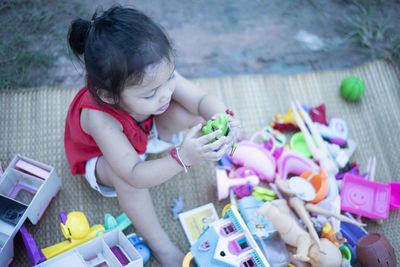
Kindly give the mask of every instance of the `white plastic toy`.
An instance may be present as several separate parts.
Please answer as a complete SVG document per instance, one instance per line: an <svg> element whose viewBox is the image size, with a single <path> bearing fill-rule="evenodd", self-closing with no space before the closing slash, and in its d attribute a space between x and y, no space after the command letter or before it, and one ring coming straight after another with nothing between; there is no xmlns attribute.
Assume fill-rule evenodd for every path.
<svg viewBox="0 0 400 267"><path fill-rule="evenodd" d="M13 239L27 218L34 224L38 222L52 199L59 191L61 183L53 167L44 164L22 156L16 155L0 178L0 262L0 266L6 266L10 264L14 256Z"/></svg>

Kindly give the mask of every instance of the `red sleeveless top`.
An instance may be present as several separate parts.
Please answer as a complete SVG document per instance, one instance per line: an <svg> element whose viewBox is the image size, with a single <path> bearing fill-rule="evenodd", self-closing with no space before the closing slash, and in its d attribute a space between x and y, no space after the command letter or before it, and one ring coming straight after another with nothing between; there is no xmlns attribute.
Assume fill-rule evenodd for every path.
<svg viewBox="0 0 400 267"><path fill-rule="evenodd" d="M80 120L81 109L86 108L98 110L111 115L120 122L123 127L123 132L126 136L138 154L144 154L146 150L148 140L146 134L147 130L150 130L152 126L152 121L155 116L151 116L149 120L142 122L143 128L141 128L133 118L126 112L119 110L108 104L99 105L93 98L85 86L77 94L70 105L66 119L64 141L66 156L69 163L72 175L84 174L86 161L94 157L101 156L102 153L92 137L84 132L81 127ZM150 129L142 129L144 128L150 128Z"/></svg>

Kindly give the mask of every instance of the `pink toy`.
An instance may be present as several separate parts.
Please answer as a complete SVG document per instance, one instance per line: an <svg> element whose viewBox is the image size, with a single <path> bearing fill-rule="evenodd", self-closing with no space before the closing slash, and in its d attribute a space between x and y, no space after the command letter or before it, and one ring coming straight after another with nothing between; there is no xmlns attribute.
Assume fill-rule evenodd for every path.
<svg viewBox="0 0 400 267"><path fill-rule="evenodd" d="M309 111L309 113L313 122L317 122L322 124L324 125L328 125L326 117L326 106L325 104L321 104L320 106L312 108Z"/></svg>
<svg viewBox="0 0 400 267"><path fill-rule="evenodd" d="M386 219L389 214L389 208L391 193L391 189L389 185L367 180L348 173L344 177L341 189L341 209L343 210L370 218Z"/></svg>
<svg viewBox="0 0 400 267"><path fill-rule="evenodd" d="M254 186L258 185L260 181L258 177L254 175L248 176L241 179L230 179L227 174L224 168L216 168L217 191L218 196L218 200L221 200L228 197L229 193L229 189L233 186L237 186L242 185L249 183L253 186Z"/></svg>
<svg viewBox="0 0 400 267"><path fill-rule="evenodd" d="M46 170L31 163L22 159L20 159L15 163L15 167L16 169L21 171L27 173L45 180L46 179L49 177L50 173L50 171Z"/></svg>
<svg viewBox="0 0 400 267"><path fill-rule="evenodd" d="M310 151L314 159L319 162L321 168L325 169L329 173L336 175L339 171L338 167L335 162L332 158L328 150L327 143L324 142L317 128L316 128L308 114L297 101L296 104L292 103L293 114L300 129L303 134ZM303 123L302 117L305 121ZM306 127L305 123L307 124L308 128ZM310 129L311 135L308 129ZM313 137L315 141L314 144ZM301 113L302 119L300 116Z"/></svg>
<svg viewBox="0 0 400 267"><path fill-rule="evenodd" d="M246 196L249 196L253 191L253 186L248 183L248 184L237 186L233 186L232 189L236 195L242 198ZM252 170L246 167L241 167L237 169L233 172L232 179L242 179L245 177L255 175L257 174Z"/></svg>
<svg viewBox="0 0 400 267"><path fill-rule="evenodd" d="M391 196L390 205L390 209L399 209L400 207L400 182L390 182L389 185L391 188Z"/></svg>
<svg viewBox="0 0 400 267"><path fill-rule="evenodd" d="M242 141L238 143L234 154L229 156L230 160L235 164L238 164L250 168L255 171L260 179L266 180L271 183L275 177L275 173L276 165L275 158L271 155L275 149L274 137L266 131L259 131L254 134L249 141ZM258 144L254 142L255 138L261 135L270 135L270 139L268 139L273 141L272 147L270 152L265 148L263 144Z"/></svg>
<svg viewBox="0 0 400 267"><path fill-rule="evenodd" d="M305 172L310 171L319 172L320 168L314 162L314 161L301 155L301 154L293 150L289 149L283 149L283 148L279 151L282 153L274 153L277 160L277 167L279 176L282 180L286 180L289 174L300 175Z"/></svg>

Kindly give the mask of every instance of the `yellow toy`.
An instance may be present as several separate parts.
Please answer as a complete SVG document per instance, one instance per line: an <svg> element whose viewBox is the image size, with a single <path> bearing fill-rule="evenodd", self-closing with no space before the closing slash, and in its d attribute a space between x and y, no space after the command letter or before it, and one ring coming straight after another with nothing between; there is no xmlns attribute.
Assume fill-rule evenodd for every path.
<svg viewBox="0 0 400 267"><path fill-rule="evenodd" d="M63 211L59 214L61 221L60 225L64 236L67 240L62 242L43 249L41 250L46 259L49 259L75 247L94 238L98 235L102 235L105 231L104 226L100 225L95 225L90 227L88 222L83 212L71 212L66 215Z"/></svg>
<svg viewBox="0 0 400 267"><path fill-rule="evenodd" d="M298 130L299 128L293 113L293 109L289 109L289 111L284 115L279 114L274 117L273 120L270 125L274 129L283 132L294 130Z"/></svg>
<svg viewBox="0 0 400 267"><path fill-rule="evenodd" d="M321 238L326 238L339 248L341 248L347 241L347 239L343 237L340 233L334 231L331 224L328 222L326 222L323 227L321 235Z"/></svg>

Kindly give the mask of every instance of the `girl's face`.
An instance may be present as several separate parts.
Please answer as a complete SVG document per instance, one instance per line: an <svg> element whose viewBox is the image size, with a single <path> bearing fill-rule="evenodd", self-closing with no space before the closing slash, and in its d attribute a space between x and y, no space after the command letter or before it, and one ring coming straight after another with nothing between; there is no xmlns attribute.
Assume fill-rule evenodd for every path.
<svg viewBox="0 0 400 267"><path fill-rule="evenodd" d="M120 107L131 115L136 121L142 121L152 114L159 115L166 111L171 100L171 97L176 87L176 82L174 78L174 65L173 61L164 60L158 64L150 66L147 69L145 75L141 84L128 86L122 91L120 99Z"/></svg>

